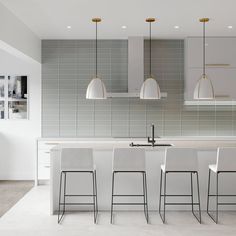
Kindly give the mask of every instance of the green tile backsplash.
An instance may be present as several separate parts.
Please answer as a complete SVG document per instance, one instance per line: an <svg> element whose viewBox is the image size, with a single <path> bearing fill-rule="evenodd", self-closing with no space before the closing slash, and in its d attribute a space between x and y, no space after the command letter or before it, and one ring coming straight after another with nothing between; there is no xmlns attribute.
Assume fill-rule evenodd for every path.
<svg viewBox="0 0 236 236"><path fill-rule="evenodd" d="M42 48L42 137L145 137L150 135L150 124L154 123L156 127L156 134L160 136L230 136L236 135L236 106L184 106L184 40L152 40L152 72L159 84L162 92L168 92L168 97L158 101L144 101L137 98L116 98L99 101L85 100L85 94L87 86L94 74L95 65L94 54L95 40L43 40ZM128 40L98 40L98 73L105 83L108 92L128 92ZM145 42L144 61L144 69L145 77L148 77L149 58L148 42Z"/></svg>

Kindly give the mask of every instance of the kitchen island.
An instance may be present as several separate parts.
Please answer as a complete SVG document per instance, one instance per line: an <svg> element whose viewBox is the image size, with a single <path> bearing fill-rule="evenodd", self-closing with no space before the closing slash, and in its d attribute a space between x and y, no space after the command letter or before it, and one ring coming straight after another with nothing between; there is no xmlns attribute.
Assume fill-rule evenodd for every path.
<svg viewBox="0 0 236 236"><path fill-rule="evenodd" d="M112 151L114 147L129 147L130 142L139 143L146 143L146 140L142 139L85 139L51 139L46 142L52 142L55 146L51 149L50 172L51 172L50 179L50 213L55 214L58 208L59 179L60 171L60 150L64 147L91 147L94 151L94 158L97 171L98 193L98 198L99 210L110 210L111 192L112 160ZM216 151L218 146L225 147L236 147L236 138L230 138L177 138L167 138L159 139L157 143L170 143L174 146L179 147L192 147L198 149L199 167L200 190L202 210L206 210L207 181L208 177L208 165L216 162ZM145 147L146 153L147 182L148 184L148 202L150 210L157 210L159 197L160 167L164 160L164 155L166 147ZM124 175L117 176L117 180L116 190L121 194L136 194L142 192L141 176ZM90 194L92 190L91 180L91 176L85 174L69 175L68 191L72 194ZM175 175L168 177L168 190L169 194L190 194L190 180L184 175ZM235 179L233 175L227 176L220 178L220 191L234 193L232 187L235 183ZM128 206L124 207L120 207L117 209L132 209L136 210L141 208ZM187 207L177 206L169 209L188 209ZM79 209L87 210L90 207L80 207ZM73 210L78 208L67 206L69 209ZM225 206L221 209L230 209ZM138 201L138 199L132 199L132 201ZM213 180L213 191L215 186ZM87 200L80 198L83 202ZM129 201L129 199L122 199L125 201ZM78 202L78 199L73 200ZM227 182L227 184L222 183Z"/></svg>

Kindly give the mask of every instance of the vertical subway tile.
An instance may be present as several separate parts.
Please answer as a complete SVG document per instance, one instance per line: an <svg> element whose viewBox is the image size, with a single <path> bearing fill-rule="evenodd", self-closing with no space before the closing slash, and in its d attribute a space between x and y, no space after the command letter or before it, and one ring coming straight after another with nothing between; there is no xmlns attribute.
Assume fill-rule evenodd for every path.
<svg viewBox="0 0 236 236"><path fill-rule="evenodd" d="M236 106L184 106L184 40L153 40L152 47L152 74L157 80L162 91L168 94L167 98L155 101L143 101L138 98L115 98L102 101L85 100L86 89L88 84L95 74L95 40L42 40L42 136L48 137L145 137L150 135L150 125L155 124L157 136L215 136L236 135ZM105 83L108 92L128 92L128 40L98 40L98 73ZM144 45L144 68L145 78L149 77L149 42L145 40Z"/></svg>

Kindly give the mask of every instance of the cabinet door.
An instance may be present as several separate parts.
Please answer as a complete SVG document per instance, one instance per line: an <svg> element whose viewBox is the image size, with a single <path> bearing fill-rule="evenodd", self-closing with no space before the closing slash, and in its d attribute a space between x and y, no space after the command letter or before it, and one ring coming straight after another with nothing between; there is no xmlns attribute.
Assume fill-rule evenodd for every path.
<svg viewBox="0 0 236 236"><path fill-rule="evenodd" d="M213 67L236 67L236 38L231 37L231 38L220 37L216 38L210 37L206 39L206 66ZM186 44L186 66L189 68L198 68L203 66L203 43L202 38L197 37L195 38L187 38L185 42Z"/></svg>
<svg viewBox="0 0 236 236"><path fill-rule="evenodd" d="M236 95L235 91L236 85L236 68L206 68L206 73L209 79L211 79L214 89L216 98L220 98L228 100L235 99L236 99ZM193 100L193 97L194 89L198 80L201 76L203 71L199 68L192 68L187 70L185 84L185 100Z"/></svg>
<svg viewBox="0 0 236 236"><path fill-rule="evenodd" d="M50 150L45 150L45 149L43 150L38 150L38 179L49 179L50 177Z"/></svg>
<svg viewBox="0 0 236 236"><path fill-rule="evenodd" d="M48 165L43 164L39 164L38 167L38 180L49 180L50 178L50 166Z"/></svg>

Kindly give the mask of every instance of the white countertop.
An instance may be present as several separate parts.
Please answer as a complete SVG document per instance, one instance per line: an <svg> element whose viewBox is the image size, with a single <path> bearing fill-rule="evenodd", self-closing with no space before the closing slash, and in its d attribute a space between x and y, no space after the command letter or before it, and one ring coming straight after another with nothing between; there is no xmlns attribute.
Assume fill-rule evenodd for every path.
<svg viewBox="0 0 236 236"><path fill-rule="evenodd" d="M127 142L144 141L144 142L148 139L146 138L121 138L123 137L118 138L98 137L100 138L94 137L75 138L61 137L51 137L43 138L45 137L40 137L36 140L41 141L73 141L100 142L117 142L121 141L121 142L125 141ZM182 141L229 141L236 141L236 136L164 136L166 137L156 138L157 141L167 141L171 140Z"/></svg>
<svg viewBox="0 0 236 236"><path fill-rule="evenodd" d="M234 139L233 141L227 140L221 141L223 140L213 140L215 141L210 140L206 141L207 140L197 140L199 141L193 140L158 140L159 144L163 143L172 144L173 147L188 147L195 148L199 150L215 150L219 147L236 147L236 142ZM95 150L111 150L114 148L125 148L130 147L131 140L127 140L127 141L85 141L68 142L64 141L59 142L57 146L53 148L55 149L54 150L63 148L64 147L75 147L88 148L92 148ZM161 146L155 147L149 146L151 147L142 147L149 151L154 151L163 150L169 147ZM140 144L147 144L147 141L138 142L136 141L133 143Z"/></svg>

